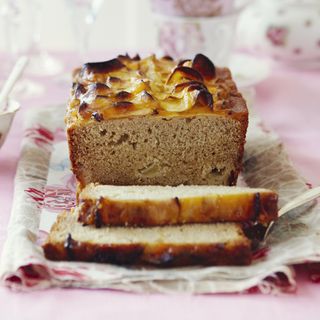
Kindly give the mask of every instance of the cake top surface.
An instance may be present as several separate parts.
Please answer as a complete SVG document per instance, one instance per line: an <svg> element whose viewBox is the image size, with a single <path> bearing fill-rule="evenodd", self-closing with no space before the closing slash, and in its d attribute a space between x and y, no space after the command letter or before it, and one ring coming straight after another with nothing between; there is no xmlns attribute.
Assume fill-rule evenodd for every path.
<svg viewBox="0 0 320 320"><path fill-rule="evenodd" d="M149 115L172 116L203 114L219 114L238 119L248 112L246 104L232 79L230 71L226 68L217 68L205 55L197 54L192 60L175 61L170 57L156 58L155 54L141 60L138 55L132 58L127 55L120 55L114 59L102 62L87 63L75 71L73 77L74 81L66 119L68 125L85 121L103 121L107 119Z"/></svg>

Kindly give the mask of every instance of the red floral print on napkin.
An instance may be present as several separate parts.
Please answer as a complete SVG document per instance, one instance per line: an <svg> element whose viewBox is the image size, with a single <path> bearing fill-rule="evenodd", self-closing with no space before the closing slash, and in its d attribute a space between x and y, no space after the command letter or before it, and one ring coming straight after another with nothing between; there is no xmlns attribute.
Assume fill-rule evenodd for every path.
<svg viewBox="0 0 320 320"><path fill-rule="evenodd" d="M71 190L62 186L58 186L48 185L45 189L44 204L44 208L48 209L51 211L57 212L61 212L63 210L70 210L71 208L75 206L75 199L74 190Z"/></svg>
<svg viewBox="0 0 320 320"><path fill-rule="evenodd" d="M31 199L32 199L36 202L38 207L41 208L43 205L44 196L44 192L41 190L34 188L31 187L25 190L25 191Z"/></svg>
<svg viewBox="0 0 320 320"><path fill-rule="evenodd" d="M38 125L38 126L27 129L25 135L26 137L30 138L33 143L40 148L45 150L49 149L47 148L52 145L54 139L54 135L51 131L44 127L40 125Z"/></svg>

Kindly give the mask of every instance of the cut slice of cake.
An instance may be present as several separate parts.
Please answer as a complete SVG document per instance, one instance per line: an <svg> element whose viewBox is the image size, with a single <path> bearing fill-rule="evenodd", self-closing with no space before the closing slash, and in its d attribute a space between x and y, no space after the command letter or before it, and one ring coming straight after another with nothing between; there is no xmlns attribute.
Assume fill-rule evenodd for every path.
<svg viewBox="0 0 320 320"><path fill-rule="evenodd" d="M265 225L277 218L277 193L266 189L217 186L179 186L175 187L165 186L117 186L88 184L78 195L79 207L79 221L85 224L95 225L97 228L103 225L116 226L152 226L171 225L191 223L234 222L257 222Z"/></svg>
<svg viewBox="0 0 320 320"><path fill-rule="evenodd" d="M92 226L84 226L78 222L78 212L73 211L61 213L53 226L46 242L43 247L46 258L53 260L83 261L130 265L152 265L162 267L184 266L191 265L247 265L251 263L252 256L250 240L245 236L239 224L231 223L203 224L194 224L190 225L143 228L106 227L98 229Z"/></svg>
<svg viewBox="0 0 320 320"><path fill-rule="evenodd" d="M72 169L82 186L92 182L117 185L235 185L240 170L248 121L248 112L246 104L231 77L230 71L225 68L216 68L210 60L202 54L197 54L193 60L175 61L167 57L159 59L153 55L144 59L138 57L120 56L108 61L86 64L74 74L74 85L66 116L68 142Z"/></svg>

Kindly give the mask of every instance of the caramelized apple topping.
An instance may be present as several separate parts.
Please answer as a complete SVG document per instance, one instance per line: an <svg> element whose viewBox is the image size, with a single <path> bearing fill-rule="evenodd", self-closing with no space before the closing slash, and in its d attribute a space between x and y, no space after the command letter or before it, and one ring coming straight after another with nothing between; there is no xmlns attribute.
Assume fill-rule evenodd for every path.
<svg viewBox="0 0 320 320"><path fill-rule="evenodd" d="M169 77L167 81L167 84L178 83L185 79L192 80L196 80L202 82L203 80L203 78L200 73L196 70L188 67L182 66L174 69L174 70Z"/></svg>
<svg viewBox="0 0 320 320"><path fill-rule="evenodd" d="M209 81L215 78L216 74L215 66L214 65L211 60L204 55L202 54L197 54L193 60L192 63L192 68L196 70L202 75L205 80Z"/></svg>
<svg viewBox="0 0 320 320"><path fill-rule="evenodd" d="M108 61L100 62L88 63L84 64L84 65L81 72L100 73L107 73L116 71L121 69L125 67L125 65L118 59L113 59Z"/></svg>
<svg viewBox="0 0 320 320"><path fill-rule="evenodd" d="M211 109L213 109L213 98L211 93L207 90L202 89L198 91L197 100L196 100L199 105L203 106L207 106Z"/></svg>
<svg viewBox="0 0 320 320"><path fill-rule="evenodd" d="M127 100L132 98L132 94L126 91L121 91L116 94L116 98L120 100Z"/></svg>
<svg viewBox="0 0 320 320"><path fill-rule="evenodd" d="M94 83L89 85L88 86L88 92L92 92L97 95L104 96L108 96L110 94L111 90L106 84L102 83Z"/></svg>
<svg viewBox="0 0 320 320"><path fill-rule="evenodd" d="M228 101L237 95L237 88L232 80L229 70L225 68L215 68L214 64L205 56L198 53L193 60L186 59L178 62L173 60L169 55L159 59L155 55L142 59L137 55L131 58L127 53L114 59L102 62L88 63L74 73L74 84L72 90L72 98L69 105L69 113L79 115L80 119L91 119L99 122L109 118L152 114L161 116L170 113L174 114L179 112L196 113L209 113L214 112L226 114L233 108L233 104ZM231 112L232 116L242 110Z"/></svg>
<svg viewBox="0 0 320 320"><path fill-rule="evenodd" d="M175 85L175 90L176 92L180 92L182 90L187 87L191 90L193 90L197 88L199 88L199 90L203 88L207 90L206 86L201 82L195 81L188 81L190 82L185 82Z"/></svg>

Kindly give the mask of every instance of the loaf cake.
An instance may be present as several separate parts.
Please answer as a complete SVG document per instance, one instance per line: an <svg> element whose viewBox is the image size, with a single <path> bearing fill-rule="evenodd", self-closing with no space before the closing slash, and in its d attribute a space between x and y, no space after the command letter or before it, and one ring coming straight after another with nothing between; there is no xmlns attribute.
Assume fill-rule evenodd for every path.
<svg viewBox="0 0 320 320"><path fill-rule="evenodd" d="M195 265L247 265L251 263L252 256L250 240L245 236L239 224L233 223L199 224L192 224L180 226L173 226L142 228L104 227L98 229L93 226L84 226L78 222L78 215L76 210L72 210L71 213L67 212L60 214L50 233L49 237L43 247L46 258L53 260L63 260L76 261L99 262L129 265L150 265L164 267Z"/></svg>
<svg viewBox="0 0 320 320"><path fill-rule="evenodd" d="M252 222L266 225L277 218L277 194L271 190L261 189L220 186L179 186L175 187L165 186L118 186L89 184L79 193L79 221L86 225L94 225L99 228L104 225L113 226L159 226L192 223L235 222Z"/></svg>
<svg viewBox="0 0 320 320"><path fill-rule="evenodd" d="M248 121L248 113L246 104L231 77L230 71L226 68L217 68L205 55L197 54L193 60L175 61L169 57L157 58L153 55L143 59L138 56L130 58L127 54L108 61L84 64L82 68L75 71L73 87L65 118L72 169L82 187L90 183L121 185L235 185L240 170Z"/></svg>

